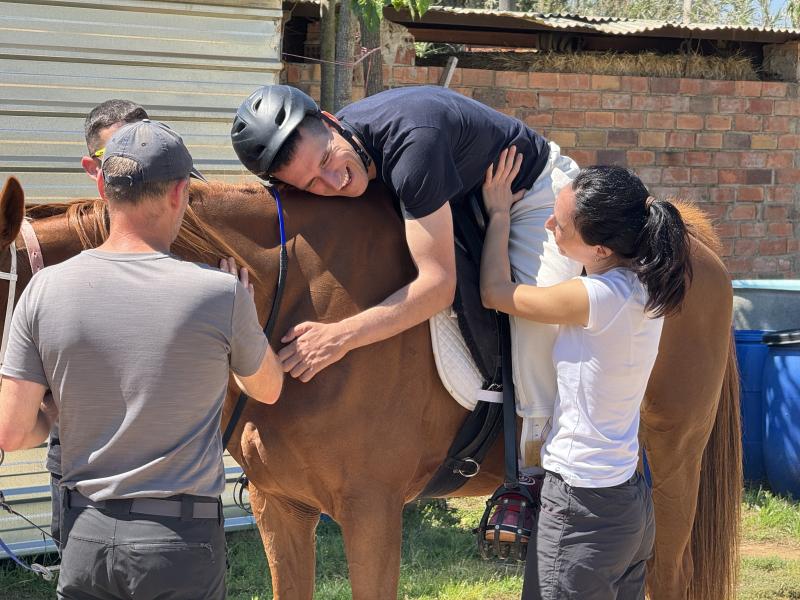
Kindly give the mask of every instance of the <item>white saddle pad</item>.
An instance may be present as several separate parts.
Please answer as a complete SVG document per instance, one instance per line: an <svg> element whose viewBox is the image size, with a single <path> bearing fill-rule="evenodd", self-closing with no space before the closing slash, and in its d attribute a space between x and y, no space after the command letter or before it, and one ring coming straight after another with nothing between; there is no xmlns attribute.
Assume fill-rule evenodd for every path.
<svg viewBox="0 0 800 600"><path fill-rule="evenodd" d="M483 382L481 374L472 357L459 328L456 315L451 307L437 314L429 320L431 333L432 347L439 376L445 388L461 406L470 411L474 410L479 399L490 402L502 403L502 394L498 392L489 392L481 389Z"/></svg>

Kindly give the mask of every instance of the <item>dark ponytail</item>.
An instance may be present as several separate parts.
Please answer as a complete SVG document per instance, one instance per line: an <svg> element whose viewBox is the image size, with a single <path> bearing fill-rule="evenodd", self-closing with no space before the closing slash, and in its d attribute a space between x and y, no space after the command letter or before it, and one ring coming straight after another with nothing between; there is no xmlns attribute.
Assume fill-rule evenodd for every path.
<svg viewBox="0 0 800 600"><path fill-rule="evenodd" d="M677 208L670 202L653 198L639 178L629 170L614 166L595 166L581 170L572 185L576 200L575 227L586 244L605 246L621 257L631 261L630 266L647 290L649 297L646 307L654 316L666 316L678 312L692 277L688 231Z"/></svg>

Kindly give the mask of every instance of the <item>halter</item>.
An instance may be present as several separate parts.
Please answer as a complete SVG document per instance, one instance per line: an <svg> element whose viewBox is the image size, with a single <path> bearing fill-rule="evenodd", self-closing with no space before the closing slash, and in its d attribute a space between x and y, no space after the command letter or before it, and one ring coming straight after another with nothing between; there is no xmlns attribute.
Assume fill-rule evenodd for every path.
<svg viewBox="0 0 800 600"><path fill-rule="evenodd" d="M9 287L6 312L3 328L2 341L0 345L0 366L3 363L8 341L16 296L16 284L18 279L17 264L17 250L15 241L12 241L9 248L11 255L11 264L9 272L0 272L0 279L9 281ZM23 219L21 226L21 232L25 245L31 267L32 275L44 268L41 247L35 232L29 220Z"/></svg>

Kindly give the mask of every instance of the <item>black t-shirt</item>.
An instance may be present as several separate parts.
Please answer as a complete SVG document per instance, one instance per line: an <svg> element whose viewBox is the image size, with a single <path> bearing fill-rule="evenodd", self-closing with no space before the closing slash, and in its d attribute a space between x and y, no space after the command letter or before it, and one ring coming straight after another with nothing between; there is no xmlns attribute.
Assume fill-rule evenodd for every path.
<svg viewBox="0 0 800 600"><path fill-rule="evenodd" d="M512 187L513 191L530 188L543 169L549 157L547 141L520 121L446 88L430 86L416 86L388 90L354 103L341 110L337 116L344 126L357 135L376 164L378 175L393 191L410 217L419 218L432 213L449 201L457 201L469 192L482 184L489 164L496 162L502 150L513 145L523 154L523 165Z"/></svg>

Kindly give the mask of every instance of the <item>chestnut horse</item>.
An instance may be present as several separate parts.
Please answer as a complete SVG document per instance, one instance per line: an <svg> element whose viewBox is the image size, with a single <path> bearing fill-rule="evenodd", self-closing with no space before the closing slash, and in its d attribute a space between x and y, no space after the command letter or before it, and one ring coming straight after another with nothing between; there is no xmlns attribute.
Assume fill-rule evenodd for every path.
<svg viewBox="0 0 800 600"><path fill-rule="evenodd" d="M268 558L275 599L311 600L315 581L315 528L322 510L341 525L355 600L396 598L399 577L402 507L418 495L441 462L466 413L441 386L432 355L428 325L424 323L391 339L355 350L305 384L287 378L281 400L272 406L248 402L228 448L250 479L250 500ZM739 511L742 487L737 375L731 337L732 292L728 274L715 252L716 238L699 211L681 208L693 231L692 258L694 277L682 311L665 323L658 357L642 409L641 439L649 457L657 522L656 547L648 579L651 598L721 600L733 597L736 576ZM289 274L272 343L292 325L305 320L336 321L375 304L413 278L415 271L405 244L402 225L384 189L373 185L362 199L321 198L298 192L285 193L284 212L289 239ZM266 320L275 290L279 259L277 213L272 197L259 185L193 184L191 204L174 251L185 258L213 263L234 249L256 274L256 301L262 323ZM31 207L28 212L41 243L45 265L55 264L104 239L107 218L103 202L91 200L71 204ZM21 186L11 179L4 189L0 211L2 223L0 270L8 271L10 243L17 238L24 208ZM502 445L499 439L480 472L457 495L485 495L492 492L502 479ZM222 420L227 423L238 391L231 384ZM19 284L23 287L30 277L30 267L22 257Z"/></svg>

